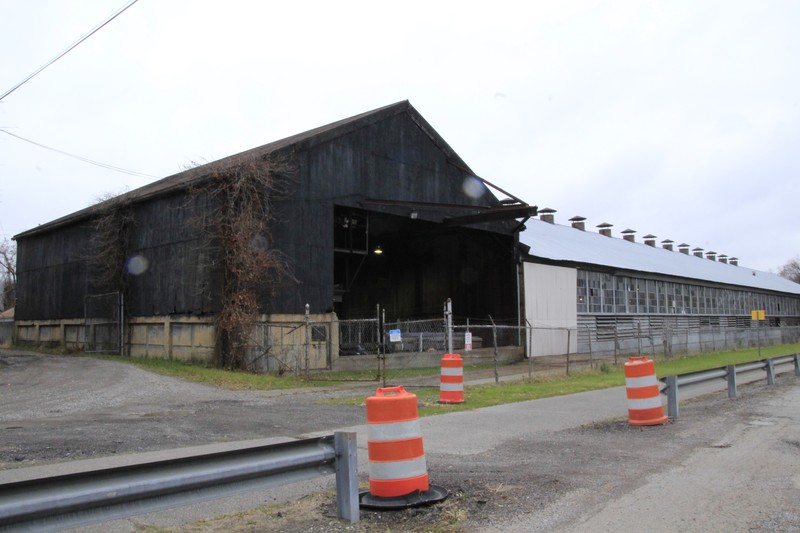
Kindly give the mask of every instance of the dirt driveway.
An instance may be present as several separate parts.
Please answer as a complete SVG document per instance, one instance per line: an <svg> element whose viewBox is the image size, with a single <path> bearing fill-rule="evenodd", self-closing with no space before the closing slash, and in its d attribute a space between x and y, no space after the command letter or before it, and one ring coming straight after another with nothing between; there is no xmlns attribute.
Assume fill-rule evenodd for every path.
<svg viewBox="0 0 800 533"><path fill-rule="evenodd" d="M445 504L396 512L363 512L358 527L336 521L331 493L315 493L281 505L264 505L254 510L169 528L141 517L130 520L128 531L143 531L158 524L158 531L254 532L427 531L457 532L600 531L800 531L800 412L800 384L791 373L780 376L776 387L759 384L740 387L740 398L730 401L723 392L682 404L680 421L666 426L631 428L624 419L608 419L559 430L526 427L479 450L466 452L438 445L427 452L431 480L452 492ZM314 401L330 392L283 394L225 391L157 376L128 365L85 358L65 358L0 351L0 383L3 400L0 410L0 468L13 468L77 458L177 447L221 441L278 436L292 437L364 424L363 407L325 406ZM472 437L467 426L453 441ZM455 413L471 421L469 413Z"/></svg>

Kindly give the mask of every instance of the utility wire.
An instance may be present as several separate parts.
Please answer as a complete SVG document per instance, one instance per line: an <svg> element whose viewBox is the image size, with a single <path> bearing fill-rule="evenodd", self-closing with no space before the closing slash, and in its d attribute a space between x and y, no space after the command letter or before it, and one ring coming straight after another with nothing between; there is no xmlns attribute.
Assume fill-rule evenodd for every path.
<svg viewBox="0 0 800 533"><path fill-rule="evenodd" d="M65 55L102 28L138 1L139 0L131 0L126 4L86 34L44 65L32 73L20 82L4 93L0 97L1 101L39 73Z"/></svg>
<svg viewBox="0 0 800 533"><path fill-rule="evenodd" d="M159 176L152 175L129 170L89 159L54 148L42 144L15 134L4 129L0 128L0 132L45 149L94 165L110 170L140 177L155 178L159 178Z"/></svg>

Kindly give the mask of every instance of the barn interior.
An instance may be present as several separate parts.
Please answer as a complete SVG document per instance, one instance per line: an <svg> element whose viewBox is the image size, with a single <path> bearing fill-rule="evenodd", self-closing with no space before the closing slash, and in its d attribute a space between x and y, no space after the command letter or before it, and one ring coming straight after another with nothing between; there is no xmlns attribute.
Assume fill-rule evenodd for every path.
<svg viewBox="0 0 800 533"><path fill-rule="evenodd" d="M444 301L452 299L454 313L459 316L504 319L515 317L517 303L515 259L516 240L514 232L499 233L466 226L423 220L418 211L412 208L403 216L372 210L336 206L334 216L334 310L341 319L375 317L377 306L385 310L387 320L397 320L442 317Z"/></svg>

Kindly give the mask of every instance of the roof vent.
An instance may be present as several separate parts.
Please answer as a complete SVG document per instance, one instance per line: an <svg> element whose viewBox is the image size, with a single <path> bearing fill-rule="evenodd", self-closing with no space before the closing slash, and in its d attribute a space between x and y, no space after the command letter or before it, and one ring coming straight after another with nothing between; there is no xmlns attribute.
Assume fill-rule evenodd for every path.
<svg viewBox="0 0 800 533"><path fill-rule="evenodd" d="M706 258L712 261L716 261L716 252L712 251L708 251L707 253L706 251Z"/></svg>
<svg viewBox="0 0 800 533"><path fill-rule="evenodd" d="M582 231L585 231L585 222L583 222L587 219L584 217L579 216L575 216L569 219L569 220L572 224L572 228L578 229Z"/></svg>
<svg viewBox="0 0 800 533"><path fill-rule="evenodd" d="M661 241L662 247L667 250L672 251L673 251L673 247L674 241L673 241L669 239L664 239L666 240Z"/></svg>
<svg viewBox="0 0 800 533"><path fill-rule="evenodd" d="M734 257L730 257L728 261L730 265L738 266L738 258Z"/></svg>
<svg viewBox="0 0 800 533"><path fill-rule="evenodd" d="M684 254L689 255L689 251L690 245L685 243L681 243L683 244L678 245L679 252L683 253Z"/></svg>
<svg viewBox="0 0 800 533"><path fill-rule="evenodd" d="M692 250L694 256L702 258L704 249L700 248L701 247L697 247L693 249Z"/></svg>
<svg viewBox="0 0 800 533"><path fill-rule="evenodd" d="M611 227L613 227L613 225L608 223L602 223L596 226L599 228L599 233L604 236L611 237Z"/></svg>
<svg viewBox="0 0 800 533"><path fill-rule="evenodd" d="M644 244L649 245L647 246L655 247L656 245L656 236L651 234L649 234L644 236Z"/></svg>
<svg viewBox="0 0 800 533"><path fill-rule="evenodd" d="M727 264L728 262L728 256L724 254L720 254L717 259L719 262Z"/></svg>
<svg viewBox="0 0 800 533"><path fill-rule="evenodd" d="M627 229L623 231L622 230L623 239L630 242L635 242L635 238L634 233L635 235L636 231L632 229Z"/></svg>
<svg viewBox="0 0 800 533"><path fill-rule="evenodd" d="M550 224L554 224L554 215L557 211L551 208L547 208L539 209L538 211L541 220Z"/></svg>

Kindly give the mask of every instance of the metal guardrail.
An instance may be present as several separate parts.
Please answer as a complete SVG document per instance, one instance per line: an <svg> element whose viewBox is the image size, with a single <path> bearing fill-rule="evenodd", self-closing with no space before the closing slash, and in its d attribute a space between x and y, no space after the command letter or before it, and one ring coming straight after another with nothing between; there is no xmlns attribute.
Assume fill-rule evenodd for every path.
<svg viewBox="0 0 800 533"><path fill-rule="evenodd" d="M337 516L354 523L359 520L356 433L337 432L333 435L269 445L186 457L2 484L0 488L0 531L28 531L45 532L77 527L219 498L253 490L273 487L332 473L336 475Z"/></svg>
<svg viewBox="0 0 800 533"><path fill-rule="evenodd" d="M794 363L794 371L796 376L800 376L800 354L785 356L723 367L703 371L667 376L660 380L666 386L660 391L667 396L667 413L670 418L677 419L679 412L679 389L690 385L722 378L727 381L729 398L736 398L737 392L736 375L757 370L766 370L767 383L772 386L775 382L775 367L782 364Z"/></svg>

